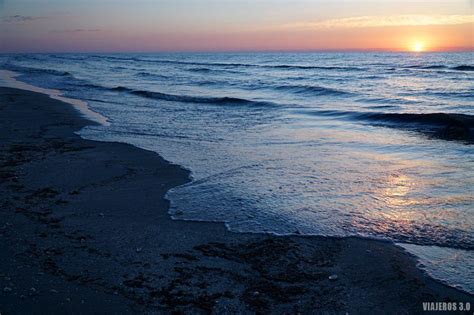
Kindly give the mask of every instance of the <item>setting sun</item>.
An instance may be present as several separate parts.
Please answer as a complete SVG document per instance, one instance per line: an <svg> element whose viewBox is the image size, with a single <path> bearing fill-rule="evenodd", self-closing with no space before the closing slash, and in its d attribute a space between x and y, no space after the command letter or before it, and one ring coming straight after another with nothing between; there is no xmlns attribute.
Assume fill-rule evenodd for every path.
<svg viewBox="0 0 474 315"><path fill-rule="evenodd" d="M417 52L423 52L425 49L425 47L423 43L421 42L415 42L412 48L412 51Z"/></svg>

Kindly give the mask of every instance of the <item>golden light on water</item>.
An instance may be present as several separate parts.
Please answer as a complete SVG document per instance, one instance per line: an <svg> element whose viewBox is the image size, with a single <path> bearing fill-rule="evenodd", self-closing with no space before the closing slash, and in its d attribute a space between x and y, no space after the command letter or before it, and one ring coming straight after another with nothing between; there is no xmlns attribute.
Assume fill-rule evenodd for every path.
<svg viewBox="0 0 474 315"><path fill-rule="evenodd" d="M402 174L398 175L392 175L388 178L387 183L387 187L382 193L383 198L389 206L396 207L409 205L411 202L407 195L410 191L413 184L412 179L405 175Z"/></svg>

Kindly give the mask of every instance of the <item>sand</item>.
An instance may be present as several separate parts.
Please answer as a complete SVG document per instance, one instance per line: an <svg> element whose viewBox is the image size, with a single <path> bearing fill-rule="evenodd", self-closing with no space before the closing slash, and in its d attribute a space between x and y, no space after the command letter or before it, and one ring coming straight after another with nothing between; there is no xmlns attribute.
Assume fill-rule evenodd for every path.
<svg viewBox="0 0 474 315"><path fill-rule="evenodd" d="M171 220L168 214L169 203L164 196L169 189L190 181L189 172L164 160L156 153L140 149L127 144L83 140L74 133L92 122L83 118L69 105L37 93L0 87L0 244L2 256L0 278L0 313L166 313L170 312L201 313L318 313L414 313L422 311L422 302L454 301L459 302L474 301L473 296L447 286L430 278L416 267L415 259L393 243L355 238L335 238L231 233L220 223L195 222Z"/></svg>

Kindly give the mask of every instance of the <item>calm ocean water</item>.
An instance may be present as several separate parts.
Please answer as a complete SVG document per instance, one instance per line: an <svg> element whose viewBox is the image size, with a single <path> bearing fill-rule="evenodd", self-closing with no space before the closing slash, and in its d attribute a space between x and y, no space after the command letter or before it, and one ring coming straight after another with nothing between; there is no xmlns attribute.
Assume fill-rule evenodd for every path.
<svg viewBox="0 0 474 315"><path fill-rule="evenodd" d="M155 151L171 162L179 164L192 171L193 182L169 191L173 217L178 219L222 221L233 231L344 236L354 235L394 240L419 257L425 269L436 277L474 293L474 53L432 53L414 54L402 53L194 54L74 54L0 55L1 68L23 74L17 79L37 86L60 90L66 96L86 101L91 109L107 118L111 125L86 127L80 134L85 138L126 142Z"/></svg>

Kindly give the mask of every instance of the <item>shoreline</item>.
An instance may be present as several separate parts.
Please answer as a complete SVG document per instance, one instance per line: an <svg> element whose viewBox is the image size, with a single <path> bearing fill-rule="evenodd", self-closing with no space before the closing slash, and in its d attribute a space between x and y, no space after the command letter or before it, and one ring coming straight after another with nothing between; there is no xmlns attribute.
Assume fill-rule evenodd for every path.
<svg viewBox="0 0 474 315"><path fill-rule="evenodd" d="M0 235L5 239L2 251L15 258L2 263L2 270L9 271L0 276L2 312L9 313L46 309L52 313L93 309L108 312L194 311L205 312L352 312L422 312L422 302L473 301L473 296L431 278L417 267L413 256L391 242L355 238L335 238L316 236L282 236L230 232L220 223L172 220L168 213L169 203L165 196L168 190L189 181L189 171L163 160L158 154L125 144L82 139L74 133L91 122L80 116L72 106L37 93L8 88L0 88L0 133L2 217ZM31 278L15 272L15 263L26 270L38 269L37 276L41 278L34 287L28 282ZM103 299L111 301L109 305L100 304ZM329 280L331 275L337 275L337 280ZM49 283L55 283L55 288L48 288ZM71 295L82 297L76 301Z"/></svg>
<svg viewBox="0 0 474 315"><path fill-rule="evenodd" d="M18 77L24 75L21 73L8 70L4 70L0 69L0 80L4 81L6 85L3 87L6 87L35 92L48 95L52 99L54 99L62 102L67 103L74 107L84 118L94 123L101 124L99 125L109 126L110 124L107 118L98 113L94 111L88 106L87 102L77 99L69 98L63 95L61 91L57 90L50 89L38 87L16 79Z"/></svg>

